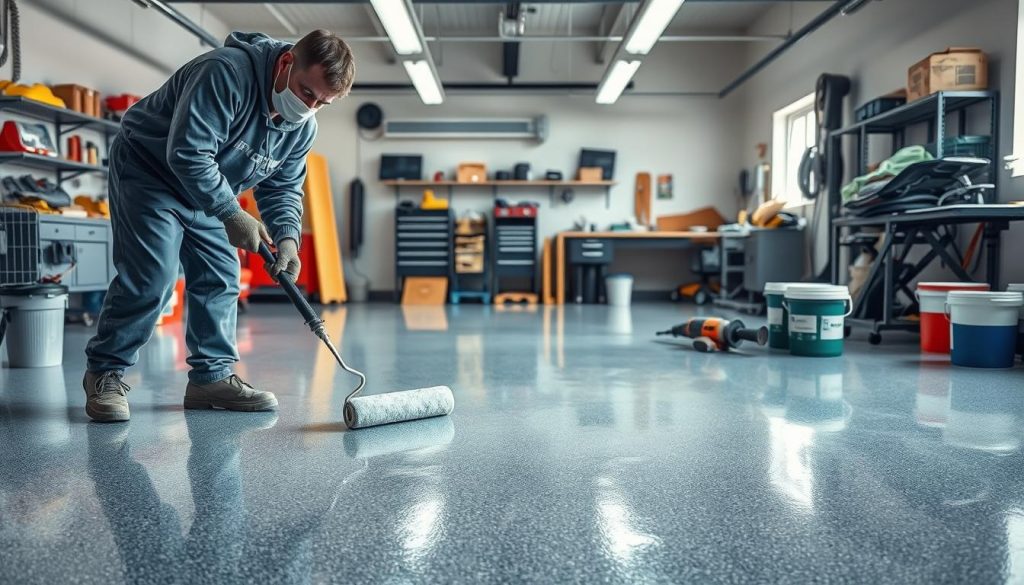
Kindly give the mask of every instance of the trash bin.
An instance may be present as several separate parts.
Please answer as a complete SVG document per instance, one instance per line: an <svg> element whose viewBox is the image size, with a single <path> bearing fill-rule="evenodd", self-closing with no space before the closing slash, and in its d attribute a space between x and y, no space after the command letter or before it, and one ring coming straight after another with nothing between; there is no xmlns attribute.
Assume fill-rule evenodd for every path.
<svg viewBox="0 0 1024 585"><path fill-rule="evenodd" d="M57 366L62 364L63 350L64 315L68 300L68 287L56 284L29 284L23 285L0 287L0 343L6 341L9 367L20 368Z"/></svg>
<svg viewBox="0 0 1024 585"><path fill-rule="evenodd" d="M606 277L606 287L608 304L612 306L629 306L631 303L631 297L633 282L633 276L629 274L613 274Z"/></svg>

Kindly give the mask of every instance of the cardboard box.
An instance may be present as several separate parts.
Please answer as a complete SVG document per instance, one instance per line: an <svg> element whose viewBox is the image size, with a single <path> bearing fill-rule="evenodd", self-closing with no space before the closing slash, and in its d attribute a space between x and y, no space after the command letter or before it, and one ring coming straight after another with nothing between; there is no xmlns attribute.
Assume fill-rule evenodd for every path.
<svg viewBox="0 0 1024 585"><path fill-rule="evenodd" d="M935 53L912 66L908 73L907 99L908 103L940 91L960 91L983 90L988 88L988 63L986 54L978 48L951 47L942 52Z"/></svg>
<svg viewBox="0 0 1024 585"><path fill-rule="evenodd" d="M458 165L456 181L462 183L473 183L484 182L487 180L486 165L483 163L461 163Z"/></svg>
<svg viewBox="0 0 1024 585"><path fill-rule="evenodd" d="M603 169L600 167L580 167L578 173L578 180L584 182L598 182L603 180Z"/></svg>

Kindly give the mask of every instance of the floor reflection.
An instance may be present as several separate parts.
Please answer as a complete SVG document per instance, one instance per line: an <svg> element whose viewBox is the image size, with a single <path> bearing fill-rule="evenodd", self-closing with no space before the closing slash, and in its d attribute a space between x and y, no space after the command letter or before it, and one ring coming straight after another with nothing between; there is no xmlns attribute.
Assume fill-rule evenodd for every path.
<svg viewBox="0 0 1024 585"><path fill-rule="evenodd" d="M950 377L948 422L943 429L943 440L953 446L1001 454L1010 454L1020 450L1022 439L1021 434L1022 412L1024 405L1021 389L1018 385L1007 386L1005 377L986 372L979 372L974 375L968 375L960 369Z"/></svg>

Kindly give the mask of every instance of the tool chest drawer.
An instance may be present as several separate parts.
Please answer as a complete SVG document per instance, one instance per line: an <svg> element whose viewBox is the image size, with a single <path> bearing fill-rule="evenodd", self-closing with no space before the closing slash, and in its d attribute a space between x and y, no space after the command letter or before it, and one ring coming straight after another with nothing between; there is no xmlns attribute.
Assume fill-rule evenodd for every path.
<svg viewBox="0 0 1024 585"><path fill-rule="evenodd" d="M401 276L412 275L420 276L439 275L448 275L452 262L452 215L446 210L415 210L396 209L395 240L395 249L397 274Z"/></svg>
<svg viewBox="0 0 1024 585"><path fill-rule="evenodd" d="M611 263L613 259L613 247L608 243L599 239L581 238L577 238L567 240L568 248L569 262L576 264L604 264Z"/></svg>

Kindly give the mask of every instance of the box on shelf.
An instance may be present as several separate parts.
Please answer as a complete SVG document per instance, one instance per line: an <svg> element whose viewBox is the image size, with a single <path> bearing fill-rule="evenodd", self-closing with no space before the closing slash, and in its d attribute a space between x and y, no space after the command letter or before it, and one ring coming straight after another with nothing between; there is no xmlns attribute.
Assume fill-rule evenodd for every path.
<svg viewBox="0 0 1024 585"><path fill-rule="evenodd" d="M99 92L93 89L83 86L75 84L60 84L52 87L53 93L64 101L67 108L83 114L95 117L100 117L101 113L101 108L100 104L101 100Z"/></svg>
<svg viewBox="0 0 1024 585"><path fill-rule="evenodd" d="M580 167L578 173L578 180L585 182L600 182L603 178L603 169L599 167Z"/></svg>
<svg viewBox="0 0 1024 585"><path fill-rule="evenodd" d="M483 182L487 180L486 164L471 161L466 163L459 163L457 171L457 182L464 183L474 183Z"/></svg>
<svg viewBox="0 0 1024 585"><path fill-rule="evenodd" d="M457 252L455 270L457 274L478 274L484 272L484 258L482 254L458 254Z"/></svg>
<svg viewBox="0 0 1024 585"><path fill-rule="evenodd" d="M951 47L942 52L934 53L911 67L908 73L907 101L911 102L940 91L962 91L983 90L988 88L988 62L986 54L979 48Z"/></svg>

